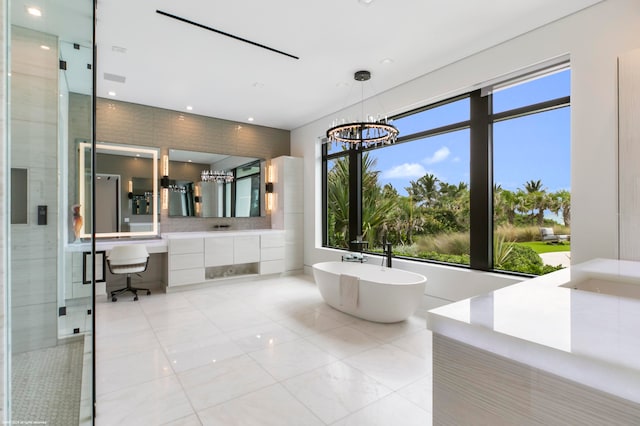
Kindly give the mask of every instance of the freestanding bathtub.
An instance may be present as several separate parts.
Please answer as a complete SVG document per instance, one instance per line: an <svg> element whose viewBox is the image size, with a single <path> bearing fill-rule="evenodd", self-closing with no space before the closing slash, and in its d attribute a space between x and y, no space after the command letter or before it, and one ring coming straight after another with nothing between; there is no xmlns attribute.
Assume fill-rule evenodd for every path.
<svg viewBox="0 0 640 426"><path fill-rule="evenodd" d="M425 289L426 277L412 272L369 264L346 262L321 262L313 265L313 275L319 290L325 302L334 308L351 315L370 321L388 323L403 321L413 314L421 302ZM342 275L359 277L357 306L345 306L341 299L341 277Z"/></svg>

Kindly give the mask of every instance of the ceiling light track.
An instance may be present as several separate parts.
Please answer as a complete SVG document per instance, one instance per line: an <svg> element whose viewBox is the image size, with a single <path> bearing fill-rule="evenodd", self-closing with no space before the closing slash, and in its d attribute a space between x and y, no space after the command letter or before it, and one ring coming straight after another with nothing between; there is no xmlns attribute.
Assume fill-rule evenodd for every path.
<svg viewBox="0 0 640 426"><path fill-rule="evenodd" d="M197 27L211 31L231 38L240 41L280 54L289 57L293 59L299 60L300 58L291 54L281 51L259 43L251 41L235 35L192 21L185 18L168 13L160 10L156 10L157 13L167 17L175 19L179 21L193 25Z"/></svg>

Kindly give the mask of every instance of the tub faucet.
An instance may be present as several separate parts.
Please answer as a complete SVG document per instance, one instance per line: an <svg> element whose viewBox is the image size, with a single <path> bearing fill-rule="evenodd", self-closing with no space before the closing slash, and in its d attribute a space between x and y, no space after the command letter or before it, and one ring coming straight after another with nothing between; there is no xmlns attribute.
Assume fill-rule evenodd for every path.
<svg viewBox="0 0 640 426"><path fill-rule="evenodd" d="M385 241L383 244L383 254L385 254L386 258L386 267L391 268L392 266L392 243Z"/></svg>

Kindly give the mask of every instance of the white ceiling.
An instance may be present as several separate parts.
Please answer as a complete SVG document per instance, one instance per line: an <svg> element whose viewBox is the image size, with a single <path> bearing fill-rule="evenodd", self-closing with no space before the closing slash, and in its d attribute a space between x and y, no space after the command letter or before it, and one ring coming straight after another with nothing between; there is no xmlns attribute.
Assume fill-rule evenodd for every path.
<svg viewBox="0 0 640 426"><path fill-rule="evenodd" d="M152 1L98 0L96 36L97 44L97 95L108 99L110 90L116 93L114 99L186 112L187 104L193 107L192 113L242 122L253 116L255 124L284 129L293 129L361 101L363 95L368 98L448 64L597 3L602 0L372 0L368 5L358 0L233 0L156 0ZM295 59L158 14L157 9L299 57ZM365 84L353 82L353 73L361 69L371 70L373 78ZM89 3L89 0L40 0L46 3ZM124 83L105 80L104 73L125 77ZM387 111L366 112L375 114Z"/></svg>

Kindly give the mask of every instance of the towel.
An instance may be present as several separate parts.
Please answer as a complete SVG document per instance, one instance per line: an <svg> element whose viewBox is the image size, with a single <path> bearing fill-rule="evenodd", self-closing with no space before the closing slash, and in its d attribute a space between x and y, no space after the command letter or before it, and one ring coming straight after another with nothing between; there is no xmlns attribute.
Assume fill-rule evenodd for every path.
<svg viewBox="0 0 640 426"><path fill-rule="evenodd" d="M358 305L359 285L359 277L344 274L340 274L340 306L343 306L347 308L351 308L355 309Z"/></svg>

